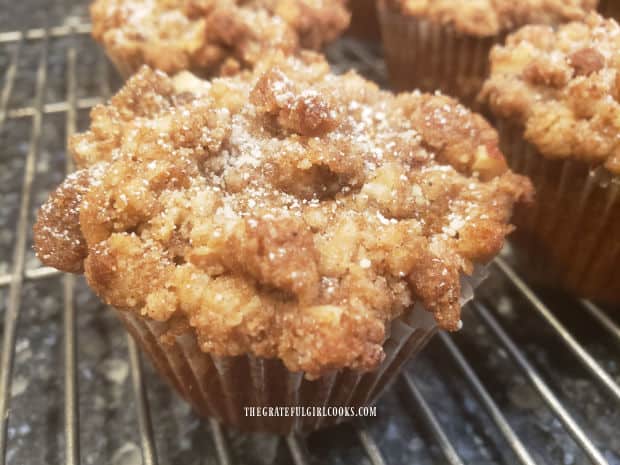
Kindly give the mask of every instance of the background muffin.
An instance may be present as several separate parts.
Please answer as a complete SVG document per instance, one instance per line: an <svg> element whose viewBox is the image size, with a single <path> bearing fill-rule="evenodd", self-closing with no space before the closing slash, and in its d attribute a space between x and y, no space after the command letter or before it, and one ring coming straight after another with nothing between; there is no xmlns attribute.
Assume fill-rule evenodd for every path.
<svg viewBox="0 0 620 465"><path fill-rule="evenodd" d="M144 64L171 73L188 70L203 76L234 74L242 69L252 68L266 53L279 50L287 54L296 52L299 48L318 49L338 36L349 25L349 15L345 7L345 0L216 0L212 1L194 0L95 0L91 7L94 38L103 45L108 55L122 74L127 78Z"/></svg>
<svg viewBox="0 0 620 465"><path fill-rule="evenodd" d="M496 47L491 54L492 75L485 84L482 96L498 120L503 146L513 169L531 177L537 189L536 209L518 215L519 232L515 237L526 251L526 259L532 266L528 269L542 271L540 278L573 291L580 295L616 303L620 298L620 274L617 269L620 258L620 199L618 195L620 167L620 29L617 23L592 13L584 22L576 22L560 27L555 33L550 27L538 26L525 27L508 38L506 47Z"/></svg>
<svg viewBox="0 0 620 465"><path fill-rule="evenodd" d="M386 60L392 83L399 90L419 89L430 92L438 89L448 94L459 98L468 105L474 106L483 81L488 75L488 55L493 45L502 42L507 33L525 24L557 24L567 21L583 18L587 12L596 8L597 0L529 0L523 1L501 0L379 0L379 13L385 49Z"/></svg>
<svg viewBox="0 0 620 465"><path fill-rule="evenodd" d="M499 150L497 133L481 118L446 97L416 93L393 96L354 73L334 77L321 56L305 53L301 59L266 58L253 73L204 82L187 73L172 78L144 67L107 105L93 109L91 130L74 137L69 145L80 170L69 178L41 209L35 229L36 251L43 262L72 272L83 269L89 284L104 301L114 307L159 370L200 412L245 429L284 431L317 428L317 418L273 418L269 424L243 416L243 406L358 405L371 402L411 355L420 349L437 328L459 330L462 301L471 297L478 266L494 258L512 227L508 224L514 203L532 195L529 181L510 172Z"/></svg>

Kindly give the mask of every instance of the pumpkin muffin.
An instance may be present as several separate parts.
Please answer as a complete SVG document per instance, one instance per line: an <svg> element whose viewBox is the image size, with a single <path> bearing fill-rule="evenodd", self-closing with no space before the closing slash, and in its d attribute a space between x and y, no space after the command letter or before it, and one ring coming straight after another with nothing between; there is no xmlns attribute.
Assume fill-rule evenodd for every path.
<svg viewBox="0 0 620 465"><path fill-rule="evenodd" d="M290 55L301 48L319 50L322 46L338 37L349 24L349 14L345 8L345 0L95 0L91 7L92 35L104 48L107 54L123 76L128 77L145 64L172 74L186 69L202 76L231 75L242 69L252 68L266 53L278 50Z"/></svg>
<svg viewBox="0 0 620 465"><path fill-rule="evenodd" d="M596 0L379 0L379 13L388 68L393 85L399 90L419 89L431 92L437 89L460 99L469 106L476 106L476 98L483 82L488 75L488 55L494 44L502 43L507 34L526 24L538 24L557 25L567 21L581 19L598 5Z"/></svg>
<svg viewBox="0 0 620 465"><path fill-rule="evenodd" d="M607 20L596 14L592 14L583 21L570 23L555 30L546 26L527 26L508 38L505 46L495 48L491 55L491 76L485 85L481 96L498 121L503 147L514 170L530 176L538 191L536 209L518 214L519 233L516 237L524 252L528 269L543 271L540 277L547 283L558 285L579 295L611 303L620 301L620 199L618 195L620 166L620 28L614 20Z"/></svg>
<svg viewBox="0 0 620 465"><path fill-rule="evenodd" d="M512 227L509 222L514 203L531 198L530 181L511 172L498 148L498 136L485 120L446 97L415 93L392 95L353 73L334 76L322 57L305 51L299 58L268 57L251 72L205 82L186 72L172 77L144 66L109 103L93 109L91 130L71 138L70 149L80 170L68 178L41 208L35 228L36 251L43 262L63 270L84 273L93 291L114 308L158 369L198 411L243 429L284 432L314 429L337 419L306 417L264 419L243 417L243 406L353 406L369 404L438 328L453 331L461 328L461 308L480 278L478 270L498 253Z"/></svg>

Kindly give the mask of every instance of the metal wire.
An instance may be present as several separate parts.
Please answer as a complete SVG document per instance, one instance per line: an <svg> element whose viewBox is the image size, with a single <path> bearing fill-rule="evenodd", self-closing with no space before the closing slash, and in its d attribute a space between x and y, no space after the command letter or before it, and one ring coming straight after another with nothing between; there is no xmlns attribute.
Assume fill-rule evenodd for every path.
<svg viewBox="0 0 620 465"><path fill-rule="evenodd" d="M11 58L10 62L5 75L5 83L3 87L2 92L0 95L0 130L3 129L4 122L7 116L7 110L10 96L14 85L17 72L17 67L23 41L21 35L19 39L16 43Z"/></svg>
<svg viewBox="0 0 620 465"><path fill-rule="evenodd" d="M34 269L24 271L24 277L27 281L31 281L48 278L54 276L60 275L62 273L54 268L48 267L42 267ZM8 274L4 275L0 275L0 288L8 285L12 282L13 278L13 274Z"/></svg>
<svg viewBox="0 0 620 465"><path fill-rule="evenodd" d="M355 427L355 431L372 465L386 465L385 459L383 457L379 447L371 435L363 425L357 424Z"/></svg>
<svg viewBox="0 0 620 465"><path fill-rule="evenodd" d="M46 104L42 108L42 114L52 114L61 113L69 111L69 102L55 102ZM33 116L37 110L33 107L23 107L21 108L11 109L8 113L8 118L15 119L29 117ZM104 100L98 97L78 99L75 105L77 109L89 109L100 103L102 103Z"/></svg>
<svg viewBox="0 0 620 465"><path fill-rule="evenodd" d="M214 419L210 419L209 422L211 435L212 435L218 459L219 465L232 465L231 455L229 449L227 440L225 434L221 425Z"/></svg>
<svg viewBox="0 0 620 465"><path fill-rule="evenodd" d="M92 28L89 23L82 22L82 23L60 26L49 28L40 28L30 29L24 33L18 31L0 32L0 44L17 42L23 39L28 40L39 40L47 37L51 38L55 38L67 36L74 34L89 34Z"/></svg>
<svg viewBox="0 0 620 465"><path fill-rule="evenodd" d="M465 357L450 337L441 332L438 336L463 373L489 415L521 464L526 465L536 465L536 463L530 455L526 448L509 424L505 417L484 386Z"/></svg>
<svg viewBox="0 0 620 465"><path fill-rule="evenodd" d="M75 325L74 288L75 278L71 275L66 275L64 279L63 293L64 305L63 324L64 322L64 357L65 369L64 373L65 399L64 421L66 434L65 443L65 457L67 465L78 465L80 461L79 424L78 403L77 399L78 393L76 370L76 334Z"/></svg>
<svg viewBox="0 0 620 465"><path fill-rule="evenodd" d="M111 90L107 62L102 58L97 65L97 71L101 77L99 95L77 98L76 64L79 51L75 39L80 35L90 33L91 27L87 23L69 21L63 26L0 33L0 44L12 44L13 48L0 94L0 132L7 119L32 118L29 146L26 158L17 226L13 268L9 274L0 275L0 287L9 286L8 304L6 309L0 366L0 418L2 430L0 436L0 465L6 464L7 438L11 382L15 341L24 281L33 281L58 275L58 271L48 267L25 270L25 251L35 163L39 153L43 117L47 114L65 113L67 136L75 131L78 110L90 108L108 98ZM73 465L80 463L78 394L76 370L76 342L74 292L74 278L66 275L63 279L64 375L64 411L66 464ZM575 421L487 308L476 303L475 308L485 326L490 329L575 440L594 464L603 465L608 463L593 442ZM527 299L563 342L615 400L620 399L620 388L554 316L541 300L502 259L496 262L500 270ZM520 463L534 465L534 461L458 347L449 337L442 334L441 339L468 382ZM128 337L128 351L143 461L144 465L156 465L158 461L148 401L139 355L134 342ZM41 54L37 65L34 104L30 106L12 109L8 108L24 43L40 40ZM58 37L68 37L66 101L45 104L47 73L47 59L49 40ZM404 381L418 410L450 465L463 465L456 449L411 377L405 374ZM347 42L338 56L343 60L350 55L381 77L385 72L382 60L355 42ZM387 463L376 442L363 426L357 426L355 430L360 443L372 465L383 465ZM230 465L232 461L225 433L219 424L211 420L209 430L212 436L218 461L222 465ZM295 465L307 465L311 461L304 438L291 434L285 440ZM620 343L620 329L603 311L590 302L582 301L583 307ZM71 171L72 165L68 158L66 170ZM344 70L349 64L343 63Z"/></svg>
<svg viewBox="0 0 620 465"><path fill-rule="evenodd" d="M494 261L497 266L503 273L526 298L530 302L532 306L545 320L553 329L555 333L560 339L589 371L594 377L608 392L614 399L616 403L620 403L620 387L604 370L600 365L571 334L559 321L550 310L534 292L503 259L498 258Z"/></svg>
<svg viewBox="0 0 620 465"><path fill-rule="evenodd" d="M596 320L608 331L615 341L616 344L620 345L620 327L601 309L597 306L591 302L587 300L581 300L582 306L589 312L592 317Z"/></svg>
<svg viewBox="0 0 620 465"><path fill-rule="evenodd" d="M65 366L64 375L65 394L64 417L66 437L65 442L65 459L67 465L78 465L80 461L79 426L77 374L76 376L76 328L74 299L75 276L66 274L63 280L63 292L64 310L63 314L64 332L64 362ZM67 54L67 101L69 105L66 117L66 135L68 140L75 132L77 121L76 91L77 85L76 66L77 54L75 38L72 34ZM70 173L74 169L71 157L66 156L66 172Z"/></svg>
<svg viewBox="0 0 620 465"><path fill-rule="evenodd" d="M31 201L36 160L38 156L42 130L42 110L46 87L47 73L48 37L46 28L43 36L41 46L41 53L37 69L35 95L35 112L33 116L30 144L25 163L20 206L16 232L16 238L12 276L9 291L8 304L5 312L2 351L0 362L0 420L1 424L0 441L0 465L4 465L6 456L10 396L10 384L12 376L15 340L21 301L24 273L29 208Z"/></svg>
<svg viewBox="0 0 620 465"><path fill-rule="evenodd" d="M137 347L132 337L128 333L127 337L129 357L133 390L136 403L136 410L138 423L143 465L157 465L158 462L154 442L153 426L150 415L148 401L143 380L143 375Z"/></svg>
<svg viewBox="0 0 620 465"><path fill-rule="evenodd" d="M582 448L592 462L598 465L606 465L607 461L602 454L564 407L534 368L487 309L482 304L474 304L474 307L487 325L502 343L518 366L543 398L549 408L553 410L556 415L564 425L575 440Z"/></svg>
<svg viewBox="0 0 620 465"><path fill-rule="evenodd" d="M299 435L295 434L291 434L286 437L287 445L292 458L295 465L309 465L310 461L305 443L303 439Z"/></svg>
<svg viewBox="0 0 620 465"><path fill-rule="evenodd" d="M464 465L455 448L452 444L432 410L415 384L412 377L407 372L403 376L407 387L423 418L440 447L443 454L449 465Z"/></svg>

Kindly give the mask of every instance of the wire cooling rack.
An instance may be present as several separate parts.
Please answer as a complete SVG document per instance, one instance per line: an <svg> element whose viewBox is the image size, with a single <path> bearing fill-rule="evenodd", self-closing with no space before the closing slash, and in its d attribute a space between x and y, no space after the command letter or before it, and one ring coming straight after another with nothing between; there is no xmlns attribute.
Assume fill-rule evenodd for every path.
<svg viewBox="0 0 620 465"><path fill-rule="evenodd" d="M0 2L0 309L3 316L0 367L0 465L13 464L242 464L441 464L620 464L620 331L617 309L603 309L592 303L533 289L509 264L509 252L490 265L491 277L479 291L479 299L465 310L465 330L454 336L440 334L377 404L378 416L317 433L307 438L241 434L221 427L217 422L197 418L141 361L135 346L115 319L88 290L83 280L40 265L31 250L31 228L36 208L73 167L65 155L66 137L88 126L88 109L108 98L120 84L98 47L90 39L85 5L80 1L50 2L27 0L17 3ZM343 39L327 51L336 72L353 69L386 86L384 65L378 45Z"/></svg>

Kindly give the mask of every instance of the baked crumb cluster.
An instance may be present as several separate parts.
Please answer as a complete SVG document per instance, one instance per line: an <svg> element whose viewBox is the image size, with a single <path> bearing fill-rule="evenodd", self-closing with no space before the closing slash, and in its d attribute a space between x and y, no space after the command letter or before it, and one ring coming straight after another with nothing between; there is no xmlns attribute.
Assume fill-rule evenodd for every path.
<svg viewBox="0 0 620 465"><path fill-rule="evenodd" d="M110 305L160 321L171 321L179 328L193 327L203 350L217 355L253 354L264 357L280 357L291 371L304 370L311 379L336 368L372 369L382 361L387 325L418 301L433 312L440 327L453 331L460 326L460 275L471 273L475 264L488 261L501 249L514 203L531 197L529 181L510 172L498 147L497 133L482 119L447 97L412 93L394 96L351 72L342 76L331 75L323 57L305 52L298 58L267 57L253 72L206 82L186 72L171 78L144 66L108 104L93 108L91 130L73 137L69 148L81 169L60 186L41 210L35 230L36 249L42 262L67 271L84 271L90 285Z"/></svg>
<svg viewBox="0 0 620 465"><path fill-rule="evenodd" d="M91 7L94 38L103 44L111 59L125 68L136 71L144 64L171 73L187 70L203 75L228 75L254 66L265 53L275 50L280 50L288 54L295 52L298 48L319 49L326 43L334 39L349 25L349 15L344 6L345 0L95 0Z"/></svg>
<svg viewBox="0 0 620 465"><path fill-rule="evenodd" d="M455 29L461 33L478 36L494 36L514 29L527 24L557 24L568 21L582 19L587 13L596 9L599 0L380 0L389 7L408 15L427 18L431 20L453 25Z"/></svg>
<svg viewBox="0 0 620 465"><path fill-rule="evenodd" d="M541 26L528 26L509 37L505 46L494 48L491 57L492 71L490 79L486 82L481 96L496 115L509 119L525 129L525 138L545 156L556 159L573 158L598 166L603 165L614 174L620 174L620 26L613 20L592 13L584 22L576 22L565 25L556 30Z"/></svg>

